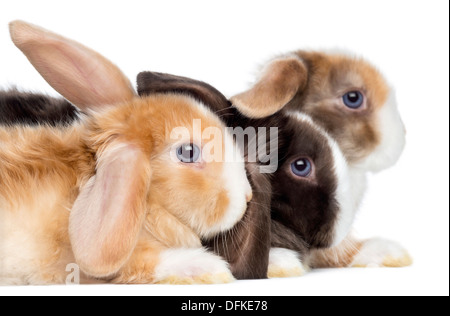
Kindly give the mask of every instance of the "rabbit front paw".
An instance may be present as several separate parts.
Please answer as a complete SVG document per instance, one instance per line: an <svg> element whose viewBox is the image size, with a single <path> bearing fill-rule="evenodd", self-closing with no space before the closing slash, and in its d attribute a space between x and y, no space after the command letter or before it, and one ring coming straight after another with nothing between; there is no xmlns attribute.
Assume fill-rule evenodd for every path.
<svg viewBox="0 0 450 316"><path fill-rule="evenodd" d="M269 259L268 278L281 278L296 277L303 276L307 271L307 269L302 263L297 252L288 249L280 248L272 248L270 252Z"/></svg>
<svg viewBox="0 0 450 316"><path fill-rule="evenodd" d="M162 284L212 284L229 283L235 280L225 261L219 257L201 248L195 249L170 249L161 253L159 263L155 270L155 283Z"/></svg>
<svg viewBox="0 0 450 316"><path fill-rule="evenodd" d="M412 258L404 248L396 242L379 238L373 238L364 242L359 252L355 257L351 265L353 267L403 267L410 266L413 262Z"/></svg>

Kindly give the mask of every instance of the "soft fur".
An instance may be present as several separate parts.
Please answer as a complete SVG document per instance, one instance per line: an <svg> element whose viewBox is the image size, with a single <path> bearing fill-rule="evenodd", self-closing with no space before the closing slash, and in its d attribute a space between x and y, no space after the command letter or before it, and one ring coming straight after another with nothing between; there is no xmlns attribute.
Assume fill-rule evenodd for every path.
<svg viewBox="0 0 450 316"><path fill-rule="evenodd" d="M296 114L280 113L262 119L251 119L241 114L237 108L233 107L221 93L205 83L177 76L151 72L145 72L138 75L138 91L141 96L150 95L154 93L171 93L175 91L197 96L201 101L216 100L207 103L216 106L211 109L221 115L229 126L242 128L253 127L278 128L278 167L274 174L259 174L258 164L246 163L253 186L254 196L243 220L228 233L220 235L206 243L230 262L234 273L239 278L253 278L258 276L260 271L267 275L268 254L266 241L271 237L271 244L275 247L294 249L301 255L287 255L291 260L286 261L287 267L281 266L282 260L272 260L269 269L271 276L278 275L283 271L283 275L287 276L289 271L296 275L300 270L291 266L293 258L306 257L310 249L328 247L339 243L349 230L354 216L357 202L352 200L354 196L344 194L352 185L345 159L336 143L318 126L308 116ZM291 164L298 159L308 157L314 165L314 172L309 178L297 178L291 171ZM248 146L256 140L251 138L245 145L245 154L249 155ZM266 148L270 148L270 139L266 139ZM271 222L266 221L271 216ZM295 267L301 267L301 262ZM267 233L270 227L271 234Z"/></svg>
<svg viewBox="0 0 450 316"><path fill-rule="evenodd" d="M250 89L231 98L232 102L250 117L259 117L278 112L303 113L309 116L337 141L349 165L349 174L353 185L348 194L352 195L357 207L362 200L366 187L366 177L368 172L378 172L395 164L402 153L405 143L405 129L397 108L394 92L377 69L364 60L341 53L330 53L307 51L298 51L274 59L265 66L256 82ZM359 241L349 236L346 241L337 247L329 250L311 252L310 258L304 258L314 267L336 267L352 265L354 257L361 251L369 261L371 250L370 241ZM360 109L350 109L344 105L342 97L346 92L360 90L365 97L365 104ZM398 266L409 264L411 260L402 260L389 260L396 262ZM373 254L373 261L379 264L379 251ZM296 249L292 242L288 242L289 248ZM276 245L281 247L282 240ZM403 250L400 257L405 257ZM387 250L388 242L384 241Z"/></svg>
<svg viewBox="0 0 450 316"><path fill-rule="evenodd" d="M55 126L69 124L78 117L77 113L69 102L60 98L52 98L42 94L21 93L16 90L11 90L9 91L0 91L0 124L15 124L38 125L45 121L47 124Z"/></svg>
<svg viewBox="0 0 450 316"><path fill-rule="evenodd" d="M218 91L206 84L179 77L162 74L148 73L141 74L138 79L138 89L141 95L157 93L180 93L189 95L209 106L233 126L279 126L286 139L295 139L295 128L304 138L292 141L292 145L310 142L309 135L301 130L314 130L313 134L326 150L321 152L324 158L332 156L334 141L329 139L328 132L336 140L349 164L347 175L338 174L345 168L337 167L336 154L325 163L329 179L321 178L326 184L328 194L329 198L295 198L297 191L286 185L286 175L280 172L272 178L259 174L251 163L247 165L255 195L242 221L227 234L217 237L210 243L217 252L224 255L230 263L234 275L239 278L259 278L265 276L270 254L266 245L270 199L274 207L271 238L273 246L291 249L299 254L304 264L308 264L312 267L352 266L356 255L361 251L366 254L363 258L370 260L371 244L349 237L338 246L327 250L318 250L313 248L332 245L343 237L336 237L335 230L338 221L337 210L333 212L333 198L339 200L335 207L348 209L349 216L340 220L348 224L352 222L354 212L361 202L366 186L366 172L381 170L395 163L404 147L404 129L396 108L394 95L379 72L363 60L339 54L329 54L314 52L297 52L273 60L265 69L253 88L232 98L233 103L240 111L250 117L261 118L283 109L284 114L275 114L271 119L251 120L238 114ZM342 94L356 88L363 89L368 101L363 110L348 110L341 102ZM313 218L326 215L330 217L321 224L316 222L311 226L324 233L309 231L306 224ZM336 186L339 178L346 178L351 185L347 190ZM295 118L300 113L305 113L312 119L310 123ZM387 251L390 262L397 262L399 266L410 261L396 259ZM290 267L272 266L268 271L290 271ZM387 137L389 132L395 131L392 137ZM292 259L296 256L285 254ZM345 234L346 228L339 235ZM291 153L299 149L293 148ZM272 200L272 192L276 192ZM350 196L345 198L345 192Z"/></svg>
<svg viewBox="0 0 450 316"><path fill-rule="evenodd" d="M280 158L278 169L273 175L261 174L258 169L259 165L254 163L247 163L247 169L253 189L253 197L243 218L230 232L215 237L205 243L228 260L234 276L240 279L267 277L270 245L295 249L300 254L290 254L287 249L272 253L269 271L269 276L294 276L304 272L302 263L292 264L295 258L305 257L312 248L331 246L340 240L336 233L337 228L348 230L348 226L338 223L343 214L351 220L354 213L353 205L344 201L339 192L347 188L340 178L346 178L346 165L341 153L330 138L306 116L295 114L278 114L266 119L251 120L240 114L220 92L205 83L186 78L164 74L145 72L138 76L138 92L143 97L163 93L170 95L174 93L191 96L207 105L216 113L226 120L230 126L278 127L279 131L278 154ZM290 172L290 163L301 157L310 157L315 166L315 173L312 179L295 178ZM278 253L291 259L282 261ZM190 283L182 278L184 283ZM272 213L273 219L269 221Z"/></svg>
<svg viewBox="0 0 450 316"><path fill-rule="evenodd" d="M99 279L117 283L205 283L230 282L233 278L226 263L219 257L202 250L201 239L231 228L244 214L251 192L243 163L234 163L232 172L235 188L224 187L230 176L230 169L221 162L199 163L186 165L171 159L171 151L179 144L202 142L194 138L170 140L170 132L177 127L186 127L192 134L194 119L201 120L203 130L209 127L221 129L225 127L218 117L197 101L189 97L173 94L136 97L129 82L118 69L103 57L77 43L23 22L15 22L10 25L13 40L52 86L88 114L85 118L69 126L52 127L44 124L36 126L10 125L0 128L0 224L0 284L52 284L65 282L67 264L78 263L83 273L83 281L92 282ZM222 140L225 157L234 145L231 136L225 133ZM86 71L95 67L97 79L86 75ZM16 94L18 102L33 95ZM194 254L196 261L183 264L183 260L190 261Z"/></svg>

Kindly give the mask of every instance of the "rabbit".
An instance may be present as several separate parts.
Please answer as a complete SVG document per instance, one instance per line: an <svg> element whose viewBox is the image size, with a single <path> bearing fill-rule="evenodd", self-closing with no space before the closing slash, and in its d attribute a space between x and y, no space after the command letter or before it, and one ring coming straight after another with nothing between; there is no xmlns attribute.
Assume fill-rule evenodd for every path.
<svg viewBox="0 0 450 316"><path fill-rule="evenodd" d="M246 238L248 233L253 235L252 242L245 242L246 248L244 256L237 256L230 260L229 266L235 278L242 279L257 279L266 278L270 246L270 210L270 195L266 194L270 191L270 182L257 174L253 174L250 179L253 185L257 189L242 220L239 225L245 225L245 229L234 228L234 232L242 232L242 239ZM14 91L0 92L0 113L6 113L0 116L0 125L18 124L23 125L40 125L63 126L78 124L80 120L85 114L66 100L46 96ZM209 89L215 90L212 86L206 85L207 89L200 91L178 90L170 88L171 92L178 94L182 93L199 101L213 108L215 102L221 102L221 99L207 98L213 95L208 92ZM187 78L183 78L189 83L196 84L201 82ZM234 240L240 239L234 234ZM162 81L162 85L166 84L171 85ZM165 88L164 93L169 91Z"/></svg>
<svg viewBox="0 0 450 316"><path fill-rule="evenodd" d="M307 115L337 142L348 163L350 176L355 187L353 191L355 203L360 204L367 188L367 173L375 173L391 167L398 161L405 146L405 128L397 107L394 90L379 71L365 60L343 53L329 53L313 51L297 51L273 59L265 65L255 83L247 90L232 97L231 101L247 116L253 118L265 117L281 111L295 115L299 113ZM339 246L326 250L313 250L304 260L309 267L360 267L377 266L400 267L411 265L412 259L406 250L398 243L380 238L360 240L350 234Z"/></svg>
<svg viewBox="0 0 450 316"><path fill-rule="evenodd" d="M337 143L307 115L299 113L278 112L265 118L255 119L248 118L223 95L218 90L203 82L168 74L149 72L141 72L137 79L137 89L140 96L164 93L183 92L190 95L195 95L206 104L212 105L212 111L220 115L230 127L237 129L255 128L258 132L246 142L237 142L243 147L253 188L254 197L243 220L229 232L203 242L230 262L235 276L239 278L255 278L253 271L258 264L265 263L265 277L286 277L303 275L309 268L300 260L308 255L312 250L326 248L337 245L348 235L356 213L358 202L354 200L357 195L352 192L355 188L346 160ZM261 148L272 148L276 148L268 154L271 166L275 161L275 167L268 173L261 172L261 166L268 167L267 164L249 159L255 150L260 153ZM277 128L278 132L276 140L261 135L260 127ZM271 247L267 259L259 253L268 235ZM261 229L267 227L266 219L270 219L269 232ZM264 142L259 142L261 136Z"/></svg>
<svg viewBox="0 0 450 316"><path fill-rule="evenodd" d="M229 159L231 155L243 156L230 134L225 131L217 141L223 145L222 161L204 162L201 139L193 131L196 118L201 124L201 133L210 127L223 131L226 125L206 105L191 97L177 93L151 95L139 98L129 81L116 66L96 52L78 43L22 21L16 21L9 24L13 41L51 86L86 114L67 126L8 124L0 127L0 284L60 284L66 282L68 264L76 263L82 272L81 282L142 283L226 283L234 280L227 263L203 247L200 240L230 229L243 217L252 194L243 161ZM189 134L172 134L180 127ZM30 98L29 94L17 98Z"/></svg>

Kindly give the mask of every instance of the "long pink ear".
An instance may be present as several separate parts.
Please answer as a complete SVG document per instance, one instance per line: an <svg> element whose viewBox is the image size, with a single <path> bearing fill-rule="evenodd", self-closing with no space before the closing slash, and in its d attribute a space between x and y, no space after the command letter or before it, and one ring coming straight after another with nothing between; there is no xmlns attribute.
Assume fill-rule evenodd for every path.
<svg viewBox="0 0 450 316"><path fill-rule="evenodd" d="M306 86L308 74L306 67L300 58L296 56L289 56L272 61L264 70L259 80L250 89L231 98L231 100L238 110L249 117L254 118L260 118L269 116L279 111L295 96L298 91L302 90Z"/></svg>
<svg viewBox="0 0 450 316"><path fill-rule="evenodd" d="M135 92L131 84L118 67L96 52L76 42L22 21L15 21L10 23L10 31L11 37L16 46L22 51L37 70L50 85L73 104L83 109L91 108L103 105L118 103L133 98Z"/></svg>
<svg viewBox="0 0 450 316"><path fill-rule="evenodd" d="M146 198L150 187L151 171L148 158L138 149L132 145L121 143L108 145L99 158L97 164L97 172L82 189L71 211L69 223L69 233L76 262L85 273L95 277L106 277L114 274L126 263L135 247L146 213Z"/></svg>

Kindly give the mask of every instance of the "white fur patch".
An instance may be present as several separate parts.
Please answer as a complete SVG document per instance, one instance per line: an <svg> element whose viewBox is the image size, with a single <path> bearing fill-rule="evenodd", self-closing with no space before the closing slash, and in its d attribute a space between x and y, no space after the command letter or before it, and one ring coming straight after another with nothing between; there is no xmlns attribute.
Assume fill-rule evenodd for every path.
<svg viewBox="0 0 450 316"><path fill-rule="evenodd" d="M306 269L302 263L300 257L298 253L292 250L281 248L271 248L269 256L269 265L268 276L272 278L275 277L285 277L300 276L306 273Z"/></svg>
<svg viewBox="0 0 450 316"><path fill-rule="evenodd" d="M329 143L332 151L335 164L334 171L337 177L337 182L336 199L340 207L340 211L337 217L334 229L334 238L332 246L337 246L349 233L352 225L359 205L355 200L356 196L353 194L352 189L353 183L351 183L351 179L347 163L336 142L329 137Z"/></svg>
<svg viewBox="0 0 450 316"><path fill-rule="evenodd" d="M381 137L381 142L371 154L361 163L359 167L363 168L367 171L378 172L394 165L400 157L404 149L406 141L405 132L405 127L398 110L394 91L391 91L388 99L381 109L378 114L378 122L377 122Z"/></svg>
<svg viewBox="0 0 450 316"><path fill-rule="evenodd" d="M292 250L283 248L271 248L269 256L269 264L272 265L288 267L298 267L302 265L301 262L300 257L298 253Z"/></svg>
<svg viewBox="0 0 450 316"><path fill-rule="evenodd" d="M190 249L172 249L166 250L160 254L160 259L159 263L155 269L155 282L163 282L169 279L183 280L190 279L194 280L209 275L213 276L215 275L221 278L228 278L232 281L234 279L228 267L228 265L224 260L202 248Z"/></svg>
<svg viewBox="0 0 450 316"><path fill-rule="evenodd" d="M225 160L222 178L230 200L230 203L223 219L219 224L217 228L220 231L224 231L232 228L243 216L247 208L247 196L253 192L247 177L243 155L240 150L234 142L231 136L228 133L224 136L225 140ZM236 159L236 154L240 156Z"/></svg>
<svg viewBox="0 0 450 316"><path fill-rule="evenodd" d="M394 266L406 266L411 264L411 259L407 251L399 244L393 241L378 238L374 238L365 242L358 255L356 255L351 265L355 267L371 267Z"/></svg>

